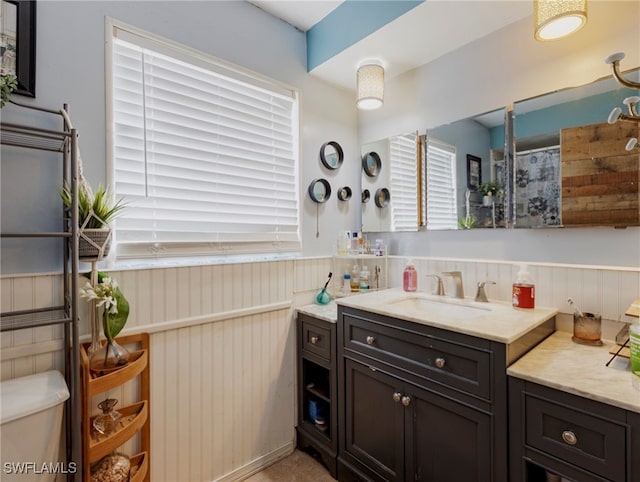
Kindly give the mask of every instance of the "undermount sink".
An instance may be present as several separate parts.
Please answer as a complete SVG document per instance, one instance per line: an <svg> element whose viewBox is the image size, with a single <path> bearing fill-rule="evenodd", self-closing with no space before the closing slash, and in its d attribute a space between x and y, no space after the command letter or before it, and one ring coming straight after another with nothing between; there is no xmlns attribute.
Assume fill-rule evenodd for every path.
<svg viewBox="0 0 640 482"><path fill-rule="evenodd" d="M445 317L451 319L465 319L488 315L493 309L490 305L484 306L479 303L460 299L435 298L417 295L412 296L406 296L390 302L389 307L402 312L423 316L429 318L432 316Z"/></svg>

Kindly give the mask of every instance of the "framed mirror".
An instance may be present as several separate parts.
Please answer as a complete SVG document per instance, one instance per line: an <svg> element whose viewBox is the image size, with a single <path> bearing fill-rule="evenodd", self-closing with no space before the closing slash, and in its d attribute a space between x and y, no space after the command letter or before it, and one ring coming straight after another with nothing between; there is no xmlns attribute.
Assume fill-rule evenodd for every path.
<svg viewBox="0 0 640 482"><path fill-rule="evenodd" d="M341 165L344 159L344 155L343 151L341 147L338 143L334 141L330 141L323 144L320 150L320 158L323 165L327 168L333 170L338 169Z"/></svg>
<svg viewBox="0 0 640 482"><path fill-rule="evenodd" d="M375 198L375 203L378 208L385 208L389 205L390 201L390 191L386 188L380 188L376 191Z"/></svg>
<svg viewBox="0 0 640 482"><path fill-rule="evenodd" d="M364 154L362 158L362 164L363 172L368 176L372 178L376 178L380 174L382 163L380 156L377 152L372 151Z"/></svg>
<svg viewBox="0 0 640 482"><path fill-rule="evenodd" d="M485 228L501 228L507 226L506 210L504 206L507 176L505 162L505 109L501 108L427 130L423 140L425 153L425 194L426 228L430 230L443 230Z"/></svg>
<svg viewBox="0 0 640 482"><path fill-rule="evenodd" d="M327 202L331 195L331 188L329 182L325 179L316 179L309 184L308 191L309 195L312 200L317 203L322 203Z"/></svg>
<svg viewBox="0 0 640 482"><path fill-rule="evenodd" d="M352 191L350 187L346 186L344 186L339 189L337 193L338 199L341 201L347 201L351 198L352 194Z"/></svg>
<svg viewBox="0 0 640 482"><path fill-rule="evenodd" d="M362 164L363 168L361 179L362 189L369 194L362 201L362 229L366 232L416 231L420 228L423 213L422 166L422 157L421 138L416 131L379 140L361 146ZM374 203L366 203L371 197ZM390 209L379 209L386 206Z"/></svg>
<svg viewBox="0 0 640 482"><path fill-rule="evenodd" d="M630 138L638 138L638 123L621 121L609 125L608 118L613 107L622 106L625 98L639 95L638 89L624 88L610 76L585 85L561 90L514 103L515 125L515 228L542 228L566 226L632 226L640 224L639 192L640 150L627 151L626 146ZM627 73L632 80L638 81L640 70Z"/></svg>

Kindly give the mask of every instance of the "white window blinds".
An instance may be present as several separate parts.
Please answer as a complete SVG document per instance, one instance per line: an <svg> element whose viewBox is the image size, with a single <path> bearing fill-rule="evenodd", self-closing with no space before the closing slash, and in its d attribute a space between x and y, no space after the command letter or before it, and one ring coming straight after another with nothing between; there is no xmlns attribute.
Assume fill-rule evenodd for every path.
<svg viewBox="0 0 640 482"><path fill-rule="evenodd" d="M179 52L174 56L165 43L158 43L158 52L148 47L154 42L126 33L127 42L118 37L112 40L112 106L114 181L116 197L124 196L129 205L116 224L119 256L137 256L165 254L191 254L290 251L299 251L297 164L298 150L298 106L295 91L284 92L282 87L264 88L264 79L254 79L218 64L206 65L201 54L190 62L189 51Z"/></svg>
<svg viewBox="0 0 640 482"><path fill-rule="evenodd" d="M392 231L416 231L418 227L418 190L417 133L398 136L394 136L390 140L390 179Z"/></svg>
<svg viewBox="0 0 640 482"><path fill-rule="evenodd" d="M427 229L436 230L457 229L456 183L456 152L455 148L436 139L427 138L426 161L426 215Z"/></svg>

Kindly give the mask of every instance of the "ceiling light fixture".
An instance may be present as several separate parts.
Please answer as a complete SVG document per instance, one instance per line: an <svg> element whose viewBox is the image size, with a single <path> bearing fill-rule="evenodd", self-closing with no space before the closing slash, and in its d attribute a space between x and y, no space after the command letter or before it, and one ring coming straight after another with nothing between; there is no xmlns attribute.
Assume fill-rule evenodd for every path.
<svg viewBox="0 0 640 482"><path fill-rule="evenodd" d="M384 69L381 65L375 64L367 64L359 67L357 73L357 100L356 104L357 108L364 110L371 110L379 108L383 105L384 87Z"/></svg>
<svg viewBox="0 0 640 482"><path fill-rule="evenodd" d="M586 24L587 18L587 9L586 0L534 0L534 9L535 39L541 41L545 41L558 39L566 36L580 29Z"/></svg>

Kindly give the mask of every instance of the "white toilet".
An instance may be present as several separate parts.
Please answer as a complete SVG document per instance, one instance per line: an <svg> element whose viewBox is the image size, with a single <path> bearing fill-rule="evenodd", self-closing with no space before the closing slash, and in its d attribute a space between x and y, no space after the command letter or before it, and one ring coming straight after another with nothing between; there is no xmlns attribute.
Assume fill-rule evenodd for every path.
<svg viewBox="0 0 640 482"><path fill-rule="evenodd" d="M56 472L69 470L69 464L60 463L59 451L60 445L64 403L69 397L69 391L62 374L56 370L0 382L0 437L1 442L0 449L1 457L0 480L4 481L40 482L56 480Z"/></svg>

